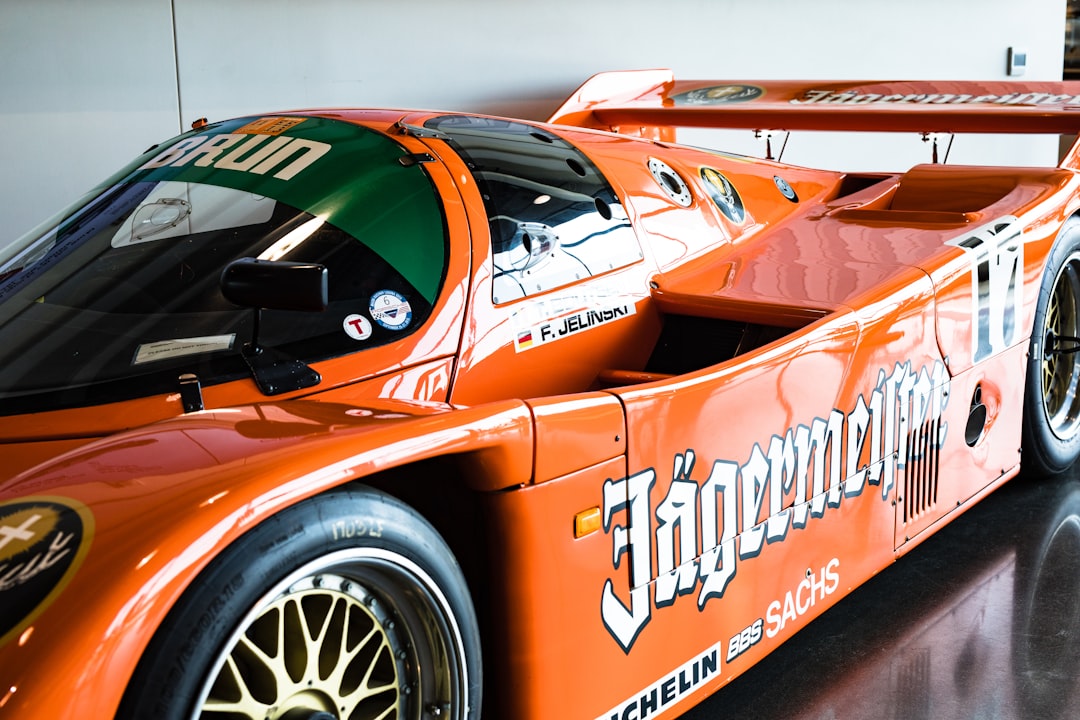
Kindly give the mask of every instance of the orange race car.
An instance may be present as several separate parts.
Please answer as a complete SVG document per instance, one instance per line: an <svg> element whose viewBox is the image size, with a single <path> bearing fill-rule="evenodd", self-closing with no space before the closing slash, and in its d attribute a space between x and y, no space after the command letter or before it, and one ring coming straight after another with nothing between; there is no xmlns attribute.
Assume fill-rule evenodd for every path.
<svg viewBox="0 0 1080 720"><path fill-rule="evenodd" d="M1072 149L1058 167L978 167L928 163L897 174L824 171L675 145L676 126L947 132L1077 132L1080 86L1063 83L734 83L676 81L666 70L599 74L544 124L450 113L360 110L277 113L206 124L152 149L42 228L0 251L0 715L53 720L90 717L282 720L464 718L672 718L743 672L816 616L1019 471L1060 472L1080 454L1080 150Z"/></svg>

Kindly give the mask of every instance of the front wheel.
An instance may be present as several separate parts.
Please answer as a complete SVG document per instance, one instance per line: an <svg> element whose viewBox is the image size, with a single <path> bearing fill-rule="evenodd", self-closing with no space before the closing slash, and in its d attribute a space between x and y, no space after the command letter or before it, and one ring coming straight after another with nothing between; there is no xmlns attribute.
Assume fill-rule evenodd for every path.
<svg viewBox="0 0 1080 720"><path fill-rule="evenodd" d="M407 506L377 491L361 488L313 498L274 516L232 545L194 582L154 637L127 690L118 717L199 720L409 720L432 717L474 720L480 716L481 662L476 618L463 576L448 547L434 529Z"/></svg>
<svg viewBox="0 0 1080 720"><path fill-rule="evenodd" d="M1023 463L1039 474L1056 474L1068 468L1080 455L1080 330L1080 221L1072 219L1063 228L1050 254L1040 291L1034 320L1026 383L1023 434Z"/></svg>

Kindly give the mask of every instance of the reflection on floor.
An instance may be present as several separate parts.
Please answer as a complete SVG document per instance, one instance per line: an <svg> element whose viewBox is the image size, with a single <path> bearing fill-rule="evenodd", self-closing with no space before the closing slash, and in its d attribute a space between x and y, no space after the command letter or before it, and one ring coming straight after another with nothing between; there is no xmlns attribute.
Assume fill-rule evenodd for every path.
<svg viewBox="0 0 1080 720"><path fill-rule="evenodd" d="M1080 718L1080 467L1048 480L1016 478L834 607L752 669L679 720L771 719L800 720L927 720L931 719L1046 720Z"/></svg>

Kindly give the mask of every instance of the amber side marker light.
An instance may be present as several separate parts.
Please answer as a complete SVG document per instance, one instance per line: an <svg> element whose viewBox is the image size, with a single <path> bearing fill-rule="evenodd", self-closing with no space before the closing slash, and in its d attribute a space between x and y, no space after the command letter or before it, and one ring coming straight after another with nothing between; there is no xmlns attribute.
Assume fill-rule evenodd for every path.
<svg viewBox="0 0 1080 720"><path fill-rule="evenodd" d="M593 533L601 529L601 513L599 507L594 507L577 513L574 519L574 532L575 538L580 538Z"/></svg>

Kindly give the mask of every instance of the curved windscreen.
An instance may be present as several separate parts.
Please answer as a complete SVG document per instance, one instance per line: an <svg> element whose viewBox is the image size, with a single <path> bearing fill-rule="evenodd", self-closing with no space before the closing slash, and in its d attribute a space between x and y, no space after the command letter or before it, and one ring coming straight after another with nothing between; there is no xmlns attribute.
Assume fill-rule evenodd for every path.
<svg viewBox="0 0 1080 720"><path fill-rule="evenodd" d="M453 115L433 118L424 125L442 134L469 163L469 168L480 189L488 217L493 263L493 302L503 303L534 295L637 262L643 257L628 216L613 189L590 159L565 140L540 127L507 120L470 116Z"/></svg>
<svg viewBox="0 0 1080 720"><path fill-rule="evenodd" d="M179 374L194 373L206 385L247 375L240 351L251 338L254 310L231 305L220 293L220 277L227 263L243 257L322 264L328 269L330 305L323 314L262 310L258 343L308 363L400 339L420 326L427 318L444 279L447 253L446 231L438 196L421 165L400 162L406 151L384 135L344 122L312 117L276 117L232 121L208 127L153 150L111 180L60 221L0 251L0 414L55 409L176 391Z"/></svg>

